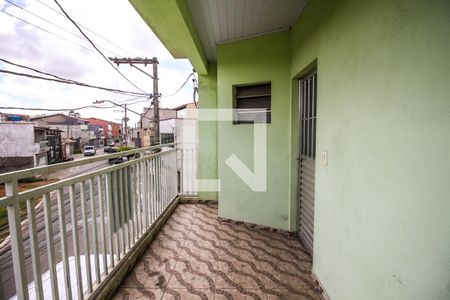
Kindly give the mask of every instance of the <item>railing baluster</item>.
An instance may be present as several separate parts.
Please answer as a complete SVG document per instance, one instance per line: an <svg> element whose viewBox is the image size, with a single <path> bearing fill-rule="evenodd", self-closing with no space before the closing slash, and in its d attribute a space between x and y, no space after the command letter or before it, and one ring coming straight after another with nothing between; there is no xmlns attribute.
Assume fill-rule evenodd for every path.
<svg viewBox="0 0 450 300"><path fill-rule="evenodd" d="M127 241L128 249L130 249L133 244L133 221L132 212L133 194L131 189L132 179L132 167L126 167L125 172L125 206L125 219L127 223L128 228L127 235Z"/></svg>
<svg viewBox="0 0 450 300"><path fill-rule="evenodd" d="M193 150L191 149L189 149L189 154L190 158L189 160L190 162L188 172L189 175L193 174ZM189 176L190 178L190 183L189 194L192 195L193 193L194 188L193 183L193 176Z"/></svg>
<svg viewBox="0 0 450 300"><path fill-rule="evenodd" d="M148 197L149 201L148 205L149 209L148 215L149 214L150 221L151 225L154 221L155 220L154 215L153 202L154 204L153 198L154 188L152 184L153 180L152 162L152 158L149 158L147 161L147 165L148 179L147 183L148 187Z"/></svg>
<svg viewBox="0 0 450 300"><path fill-rule="evenodd" d="M177 160L177 155L175 150L173 153L173 191L172 198L173 198L177 195L178 191L178 177Z"/></svg>
<svg viewBox="0 0 450 300"><path fill-rule="evenodd" d="M147 160L147 168L148 178L147 182L148 188L148 204L149 210L148 215L149 213L150 225L151 223L152 225L156 218L155 214L154 205L154 188L153 183L154 177L154 173L152 167L153 161L152 157Z"/></svg>
<svg viewBox="0 0 450 300"><path fill-rule="evenodd" d="M24 252L22 231L20 218L19 211L19 204L16 198L13 204L7 206L8 219L11 242L12 253L13 259L13 266L15 278L16 292L19 299L28 299L28 292L24 259ZM18 183L16 179L14 182L5 182L5 192L6 196L11 196L16 197L18 193Z"/></svg>
<svg viewBox="0 0 450 300"><path fill-rule="evenodd" d="M104 186L104 176L100 174L97 178L98 198L99 207L100 219L100 236L102 240L102 254L103 272L105 275L108 274L107 259L107 250L106 243L107 245L106 234L105 219L104 202L105 198L104 193L105 184Z"/></svg>
<svg viewBox="0 0 450 300"><path fill-rule="evenodd" d="M152 213L152 177L153 175L151 171L151 159L150 157L147 161L145 173L147 174L147 178L146 182L147 188L147 213L148 223L146 229L155 221L155 219Z"/></svg>
<svg viewBox="0 0 450 300"><path fill-rule="evenodd" d="M125 220L124 220L126 224L126 238L127 249L130 249L130 240L131 232L130 234L131 229L130 222L130 206L131 200L130 202L129 187L129 183L130 183L128 173L129 167L125 167L127 168L124 168L124 180L125 184L124 189L124 195L125 215Z"/></svg>
<svg viewBox="0 0 450 300"><path fill-rule="evenodd" d="M141 178L140 173L140 163L139 163L135 165L135 191L136 195L135 204L135 211L136 227L135 236L136 234L136 239L140 239L141 225L140 212L141 186L140 182Z"/></svg>
<svg viewBox="0 0 450 300"><path fill-rule="evenodd" d="M135 212L136 192L135 194L136 188L136 179L135 177L136 165L134 165L130 167L129 175L130 177L130 187L129 191L130 197L130 210L131 230L131 246L133 246L136 241L135 235L136 233L136 223Z"/></svg>
<svg viewBox="0 0 450 300"><path fill-rule="evenodd" d="M97 285L98 284L100 283L100 278L99 249L98 245L97 224L97 220L96 207L94 193L94 178L89 178L89 189L91 213L92 229L92 233L94 256L94 262L95 268L94 272Z"/></svg>
<svg viewBox="0 0 450 300"><path fill-rule="evenodd" d="M119 198L118 196L119 208L119 214L120 222L119 220L120 227L120 231L122 239L121 240L122 253L125 255L126 251L126 233L127 225L125 221L125 216L124 212L125 208L124 190L125 186L124 177L124 170L122 167L118 172L119 178L118 183L118 190Z"/></svg>
<svg viewBox="0 0 450 300"><path fill-rule="evenodd" d="M34 198L26 200L27 206L27 211L29 227L30 245L33 270L33 274L35 289L35 295L37 300L44 300L41 272L40 254L39 249L37 233L36 214L35 210L36 202Z"/></svg>
<svg viewBox="0 0 450 300"><path fill-rule="evenodd" d="M81 208L83 228L83 236L85 253L84 254L86 271L87 285L88 289L88 293L92 293L92 287L91 265L90 256L89 233L87 216L86 205L86 185L84 180L82 180L80 188Z"/></svg>
<svg viewBox="0 0 450 300"><path fill-rule="evenodd" d="M167 198L166 189L167 185L166 187L166 155L168 154L165 154L161 156L161 161L162 165L161 169L162 177L162 204L163 210L165 207Z"/></svg>
<svg viewBox="0 0 450 300"><path fill-rule="evenodd" d="M158 214L157 197L157 172L156 157L152 157L154 158L151 158L152 164L152 175L153 173L152 181L153 191L152 196L153 202L153 213L155 217L155 219Z"/></svg>
<svg viewBox="0 0 450 300"><path fill-rule="evenodd" d="M142 224L143 222L142 234L146 230L148 222L148 205L147 198L148 200L147 189L147 178L146 165L146 161L144 158L144 160L141 164L141 200L142 200L141 204L143 211L142 220L143 218Z"/></svg>
<svg viewBox="0 0 450 300"><path fill-rule="evenodd" d="M181 172L182 184L181 191L183 195L185 195L186 187L185 188L186 183L185 178L185 171L187 162L185 158L185 150L184 147L181 151Z"/></svg>
<svg viewBox="0 0 450 300"><path fill-rule="evenodd" d="M62 188L57 190L58 217L59 219L59 228L61 248L64 275L65 293L67 299L72 299L70 272L69 258L67 245L66 232L65 210L64 195L64 191Z"/></svg>
<svg viewBox="0 0 450 300"><path fill-rule="evenodd" d="M56 265L54 241L52 220L51 203L50 194L48 193L43 195L44 207L45 230L46 232L46 244L48 256L48 264L49 268L51 285L52 295L55 299L59 299L58 285L56 269Z"/></svg>
<svg viewBox="0 0 450 300"><path fill-rule="evenodd" d="M139 228L140 224L138 208L139 206L140 191L139 178L140 180L139 173L139 163L134 165L134 189L135 197L134 206L135 226L135 240L137 241L139 238Z"/></svg>
<svg viewBox="0 0 450 300"><path fill-rule="evenodd" d="M110 263L111 269L114 268L115 264L114 253L114 238L113 240L114 232L114 221L112 203L113 203L112 198L112 174L110 173L106 173L105 179L106 187L106 199L107 207L108 219L109 241L110 259Z"/></svg>
<svg viewBox="0 0 450 300"><path fill-rule="evenodd" d="M71 215L73 242L73 250L75 261L75 267L77 279L77 287L78 299L83 299L84 294L82 282L82 278L80 258L79 242L78 235L78 218L76 201L75 194L75 185L71 185L69 188L69 196L71 211Z"/></svg>
<svg viewBox="0 0 450 300"><path fill-rule="evenodd" d="M164 176L164 172L162 166L163 159L163 155L161 155L157 158L159 158L159 164L158 162L159 170L159 207L159 211L162 211L163 204L164 198L164 188L163 184Z"/></svg>
<svg viewBox="0 0 450 300"><path fill-rule="evenodd" d="M114 221L114 232L116 248L117 260L120 261L121 257L121 252L119 230L120 224L119 215L119 211L118 190L118 180L117 171L113 171L112 173L113 191L113 199Z"/></svg>

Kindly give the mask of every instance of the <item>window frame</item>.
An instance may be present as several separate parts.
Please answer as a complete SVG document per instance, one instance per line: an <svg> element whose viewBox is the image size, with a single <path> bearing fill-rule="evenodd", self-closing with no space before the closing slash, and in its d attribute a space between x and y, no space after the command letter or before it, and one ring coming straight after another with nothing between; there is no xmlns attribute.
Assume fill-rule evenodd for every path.
<svg viewBox="0 0 450 300"><path fill-rule="evenodd" d="M272 85L271 81L260 82L247 84L243 84L233 85L233 101L232 105L233 109L233 125L252 124L272 124ZM264 108L259 108L255 107L255 110L261 110L260 114L265 108L266 118L265 122L260 122L255 119L251 121L239 120L239 114L238 101L243 99L247 99L268 98L268 107ZM269 93L260 93L262 94L255 93L255 95L238 96L238 90L241 88L259 87L257 86L268 86ZM261 90L264 90L264 87L261 87Z"/></svg>

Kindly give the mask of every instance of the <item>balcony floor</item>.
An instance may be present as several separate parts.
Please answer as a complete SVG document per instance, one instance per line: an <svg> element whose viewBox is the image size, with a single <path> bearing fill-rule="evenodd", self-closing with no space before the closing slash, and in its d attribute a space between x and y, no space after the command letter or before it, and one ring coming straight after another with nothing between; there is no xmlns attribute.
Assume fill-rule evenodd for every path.
<svg viewBox="0 0 450 300"><path fill-rule="evenodd" d="M181 204L176 209L149 248L119 289L114 299L320 299L319 291L314 285L310 275L311 267L311 259L300 242L282 234L217 220L217 205L207 204Z"/></svg>

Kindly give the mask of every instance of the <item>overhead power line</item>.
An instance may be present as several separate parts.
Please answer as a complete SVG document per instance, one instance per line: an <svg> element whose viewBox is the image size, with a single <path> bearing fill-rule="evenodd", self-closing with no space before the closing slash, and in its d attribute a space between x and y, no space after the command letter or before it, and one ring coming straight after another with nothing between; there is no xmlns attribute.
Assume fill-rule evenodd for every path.
<svg viewBox="0 0 450 300"><path fill-rule="evenodd" d="M24 107L0 107L0 109L9 110L21 110L40 111L52 111L56 112L65 111L75 111L88 108L108 109L115 107L116 106L104 106L86 105L88 106L84 106L75 108L44 108Z"/></svg>
<svg viewBox="0 0 450 300"><path fill-rule="evenodd" d="M133 55L134 56L138 56L120 46L108 39L97 33L91 29L84 25L79 22L76 22L76 24L95 35L96 36L107 42L117 48L128 53ZM66 17L64 14L40 0L36 0L37 2L51 10L61 16Z"/></svg>
<svg viewBox="0 0 450 300"><path fill-rule="evenodd" d="M194 74L195 73L191 73L186 79L184 83L174 92L168 95L165 95L161 94L162 97L170 97L175 95L179 92L180 92L182 88L186 85L188 81Z"/></svg>
<svg viewBox="0 0 450 300"><path fill-rule="evenodd" d="M112 64L109 60L98 48L89 38L83 31L80 27L68 14L59 3L57 0L53 0L58 6L62 12L74 25L86 39L92 46L108 63L113 69L117 72L127 81L137 89L144 93L145 93L145 91L141 89L130 80Z"/></svg>
<svg viewBox="0 0 450 300"><path fill-rule="evenodd" d="M53 74L42 71L26 66L20 64L14 63L8 60L1 58L0 57L0 61L18 67L33 71L34 72L44 75L50 76L57 79L66 81L75 82L77 81L75 81L70 79L66 79Z"/></svg>
<svg viewBox="0 0 450 300"><path fill-rule="evenodd" d="M24 11L33 16L42 20L47 23L60 29L72 35L81 40L85 41L83 37L74 33L59 25L54 23L31 11L22 6L19 5L9 0L3 0L6 2ZM115 52L101 46L98 47L109 52L115 55L116 55ZM31 25L36 27L38 26L36 25ZM91 48L89 50L94 52ZM30 24L32 22L28 22L29 25ZM21 20L24 21L25 23L25 20Z"/></svg>
<svg viewBox="0 0 450 300"><path fill-rule="evenodd" d="M56 79L60 82L72 84L79 85L87 87L98 88L109 91L114 92L125 94L141 96L151 96L151 94L141 93L121 90L117 89L113 89L102 87L87 84L83 83L70 79L63 78L59 76L46 72L35 69L21 64L15 63L5 59L1 58L0 57L0 61L4 62L11 65L29 70L44 75L50 76ZM2 73L7 73L15 75L21 76L25 73L20 73L7 71ZM35 78L37 79L50 80L49 78ZM26 74L24 75L28 75L30 74ZM31 76L35 76L33 75L29 75ZM26 76L24 77L30 77Z"/></svg>
<svg viewBox="0 0 450 300"><path fill-rule="evenodd" d="M142 93L126 91L118 89L104 88L106 87L96 86L92 85L70 80L62 80L33 75L24 73L16 72L0 69L0 73L3 73L13 75L30 78L43 80L56 82L75 85L90 88L98 89L106 91L111 92L127 95L135 95L148 96L151 94L146 94Z"/></svg>
<svg viewBox="0 0 450 300"><path fill-rule="evenodd" d="M36 28L49 34L59 38L65 41L77 46L89 51L94 52L96 52L95 51L80 44L65 38L65 37L62 36L48 30L44 28L34 24L28 21L2 10L0 10L0 12L1 12L7 15L20 21Z"/></svg>

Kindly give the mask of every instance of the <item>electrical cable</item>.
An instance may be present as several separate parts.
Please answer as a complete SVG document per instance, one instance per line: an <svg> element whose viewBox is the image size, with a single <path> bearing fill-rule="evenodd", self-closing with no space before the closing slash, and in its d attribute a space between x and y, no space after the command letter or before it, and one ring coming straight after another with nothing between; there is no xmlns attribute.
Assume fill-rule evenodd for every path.
<svg viewBox="0 0 450 300"><path fill-rule="evenodd" d="M131 64L131 67L133 67L138 70L152 79L154 79L153 76L141 69L133 64Z"/></svg>
<svg viewBox="0 0 450 300"><path fill-rule="evenodd" d="M77 24L68 14L59 3L57 0L53 0L58 6L62 12L74 25L86 39L92 46L108 63L113 69L117 72L127 81L137 89L144 93L146 93L145 91L141 89L130 80L111 63L111 62L97 47L89 38Z"/></svg>
<svg viewBox="0 0 450 300"><path fill-rule="evenodd" d="M123 91L125 90L107 88L99 86L92 85L79 82L68 79L64 80L50 78L39 76L23 73L16 72L0 69L0 73L4 73L8 74L13 75L30 78L56 82L68 84L71 84L84 87L97 89L104 90L110 92L128 95L152 96L151 95L137 92Z"/></svg>
<svg viewBox="0 0 450 300"><path fill-rule="evenodd" d="M173 93L168 95L163 95L161 94L162 97L170 97L175 95L179 92L181 91L181 90L186 84L190 78L190 77L194 75L194 73L191 73L186 79L184 83Z"/></svg>
<svg viewBox="0 0 450 300"><path fill-rule="evenodd" d="M119 49L133 55L134 56L138 56L123 48L115 43L111 41L99 34L95 32L86 26L82 24L79 22L77 22L78 25L83 28L95 35L99 37L110 44ZM37 2L53 11L61 16L66 17L66 16L59 11L40 0L36 0Z"/></svg>
<svg viewBox="0 0 450 300"><path fill-rule="evenodd" d="M44 28L34 24L19 17L13 15L5 11L1 10L0 11L1 12L11 17L21 21L40 30L45 32L49 34L59 38L65 41L77 46L89 51L94 52L96 52L95 51L80 44L67 39L63 37Z"/></svg>
<svg viewBox="0 0 450 300"><path fill-rule="evenodd" d="M72 32L68 30L63 27L56 24L48 20L29 10L9 0L2 0L28 13L34 16L35 17L40 19L46 22L47 23L52 25L84 41L85 41L83 37ZM115 55L117 55L115 52L100 46L98 47L109 52Z"/></svg>
<svg viewBox="0 0 450 300"><path fill-rule="evenodd" d="M0 61L17 67L26 69L44 75L50 76L57 79L66 81L75 82L77 81L75 81L70 79L66 79L53 74L38 70L24 65L18 64L2 58L0 58Z"/></svg>
<svg viewBox="0 0 450 300"><path fill-rule="evenodd" d="M75 108L66 108L68 109L62 108L40 108L20 107L0 107L0 109L9 110L21 110L40 111L52 111L56 112L65 111L74 111L89 108L108 109L115 107L116 106L104 106L86 105L88 106L84 106Z"/></svg>

